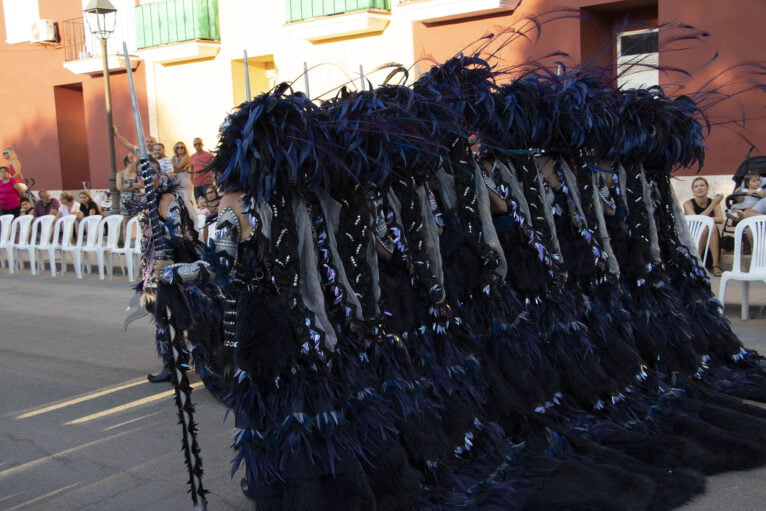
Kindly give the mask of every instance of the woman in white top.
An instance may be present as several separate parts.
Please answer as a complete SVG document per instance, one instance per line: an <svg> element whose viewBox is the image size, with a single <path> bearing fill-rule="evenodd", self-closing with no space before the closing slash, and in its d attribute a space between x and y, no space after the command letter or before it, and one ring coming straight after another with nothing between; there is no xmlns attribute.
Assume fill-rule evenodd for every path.
<svg viewBox="0 0 766 511"><path fill-rule="evenodd" d="M192 181L189 172L191 169L191 163L190 156L184 142L180 141L174 144L173 151L173 155L171 161L173 168L173 172L168 175L174 176L182 192L185 201L193 219L196 215L196 204L194 200L193 187Z"/></svg>

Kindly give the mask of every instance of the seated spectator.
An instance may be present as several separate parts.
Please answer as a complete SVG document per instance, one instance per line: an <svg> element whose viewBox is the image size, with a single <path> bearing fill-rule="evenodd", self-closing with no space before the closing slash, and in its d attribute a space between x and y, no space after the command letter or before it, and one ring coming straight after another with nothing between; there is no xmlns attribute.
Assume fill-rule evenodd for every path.
<svg viewBox="0 0 766 511"><path fill-rule="evenodd" d="M41 190L39 193L40 200L35 202L34 211L34 216L37 217L48 215L58 216L60 207L59 201L51 197L47 190Z"/></svg>
<svg viewBox="0 0 766 511"><path fill-rule="evenodd" d="M59 198L61 205L58 213L58 217L63 217L69 214L78 215L80 211L80 204L74 200L73 194L65 191L60 194Z"/></svg>
<svg viewBox="0 0 766 511"><path fill-rule="evenodd" d="M99 205L93 200L90 194L86 191L82 191L79 195L80 203L80 207L78 215L78 220L88 216L95 215L99 215L103 216L103 211Z"/></svg>
<svg viewBox="0 0 766 511"><path fill-rule="evenodd" d="M214 186L210 186L206 191L205 197L206 199L206 206L209 212L208 215L209 220L212 217L217 218L218 211L218 207L220 202L220 197L217 192L216 188Z"/></svg>
<svg viewBox="0 0 766 511"><path fill-rule="evenodd" d="M20 215L32 215L34 212L34 206L28 198L25 197L21 199L21 206Z"/></svg>
<svg viewBox="0 0 766 511"><path fill-rule="evenodd" d="M685 215L696 215L709 216L713 218L715 224L710 239L709 249L711 254L713 275L719 278L722 274L722 270L720 264L720 236L717 225L723 223L723 214L720 204L724 198L722 194L717 194L711 199L708 195L709 189L709 185L706 179L702 177L697 177L692 182L692 187L693 197L683 203L683 210ZM698 252L702 258L707 232L706 228L700 239L700 244L698 248Z"/></svg>
<svg viewBox="0 0 766 511"><path fill-rule="evenodd" d="M732 209L743 210L751 209L758 201L766 196L766 192L761 187L760 175L751 173L744 177L741 191L749 194L746 196L738 197L738 201L732 205Z"/></svg>
<svg viewBox="0 0 766 511"><path fill-rule="evenodd" d="M197 213L200 215L208 216L210 214L210 210L207 207L207 202L206 197L202 196L201 196L197 198Z"/></svg>

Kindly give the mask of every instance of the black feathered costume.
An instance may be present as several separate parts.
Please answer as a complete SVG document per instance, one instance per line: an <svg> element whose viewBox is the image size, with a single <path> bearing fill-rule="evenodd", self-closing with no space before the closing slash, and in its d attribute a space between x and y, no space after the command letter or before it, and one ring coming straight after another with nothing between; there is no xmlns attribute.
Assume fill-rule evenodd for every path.
<svg viewBox="0 0 766 511"><path fill-rule="evenodd" d="M766 413L738 398L762 399L766 380L758 355L743 348L713 300L708 281L688 247L667 178L674 164L691 165L701 158L701 132L694 105L686 97L673 101L657 91L616 91L584 73L537 74L498 87L492 68L479 58L458 56L424 75L412 87L396 86L340 95L320 107L283 86L240 106L225 122L214 163L219 188L238 202L239 210L223 208L206 261L182 261L163 270L162 284L192 295L211 286L221 290L207 319L222 318L204 347L206 352L228 351L226 390L219 393L235 417L235 470L243 463L249 492L259 510L292 509L670 509L705 488L702 474L755 466L766 461ZM194 318L202 302L177 298ZM483 147L478 161L470 149L469 135ZM663 135L647 136L648 125Z"/></svg>

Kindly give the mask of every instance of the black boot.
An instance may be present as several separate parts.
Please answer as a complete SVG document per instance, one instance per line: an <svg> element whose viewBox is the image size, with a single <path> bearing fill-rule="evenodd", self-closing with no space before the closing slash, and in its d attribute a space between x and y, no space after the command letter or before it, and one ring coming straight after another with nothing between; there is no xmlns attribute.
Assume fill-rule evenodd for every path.
<svg viewBox="0 0 766 511"><path fill-rule="evenodd" d="M166 382L170 382L172 378L171 373L171 369L169 364L165 364L160 372L155 375L149 374L147 376L147 381L154 383Z"/></svg>

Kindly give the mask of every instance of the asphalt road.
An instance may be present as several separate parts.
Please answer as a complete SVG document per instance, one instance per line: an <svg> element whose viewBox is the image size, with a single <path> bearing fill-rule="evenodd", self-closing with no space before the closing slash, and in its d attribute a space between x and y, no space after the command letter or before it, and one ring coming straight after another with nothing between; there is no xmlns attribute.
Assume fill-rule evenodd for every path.
<svg viewBox="0 0 766 511"><path fill-rule="evenodd" d="M144 375L160 366L153 350L153 328L147 319L138 320L123 331L122 325L132 293L126 280L99 281L91 275L77 281L71 273L54 280L47 276L9 275L0 269L0 511L55 510L59 511L182 510L193 508L187 489L187 475L180 449L180 431L169 384L148 384ZM192 376L201 448L209 510L244 510L253 508L239 490L239 476L230 477L232 420L224 420L225 409ZM687 511L712 510L753 510L766 508L766 469L719 475L708 480L708 492L683 508ZM745 344L766 351L763 335L766 319L755 319L748 322L733 321Z"/></svg>

